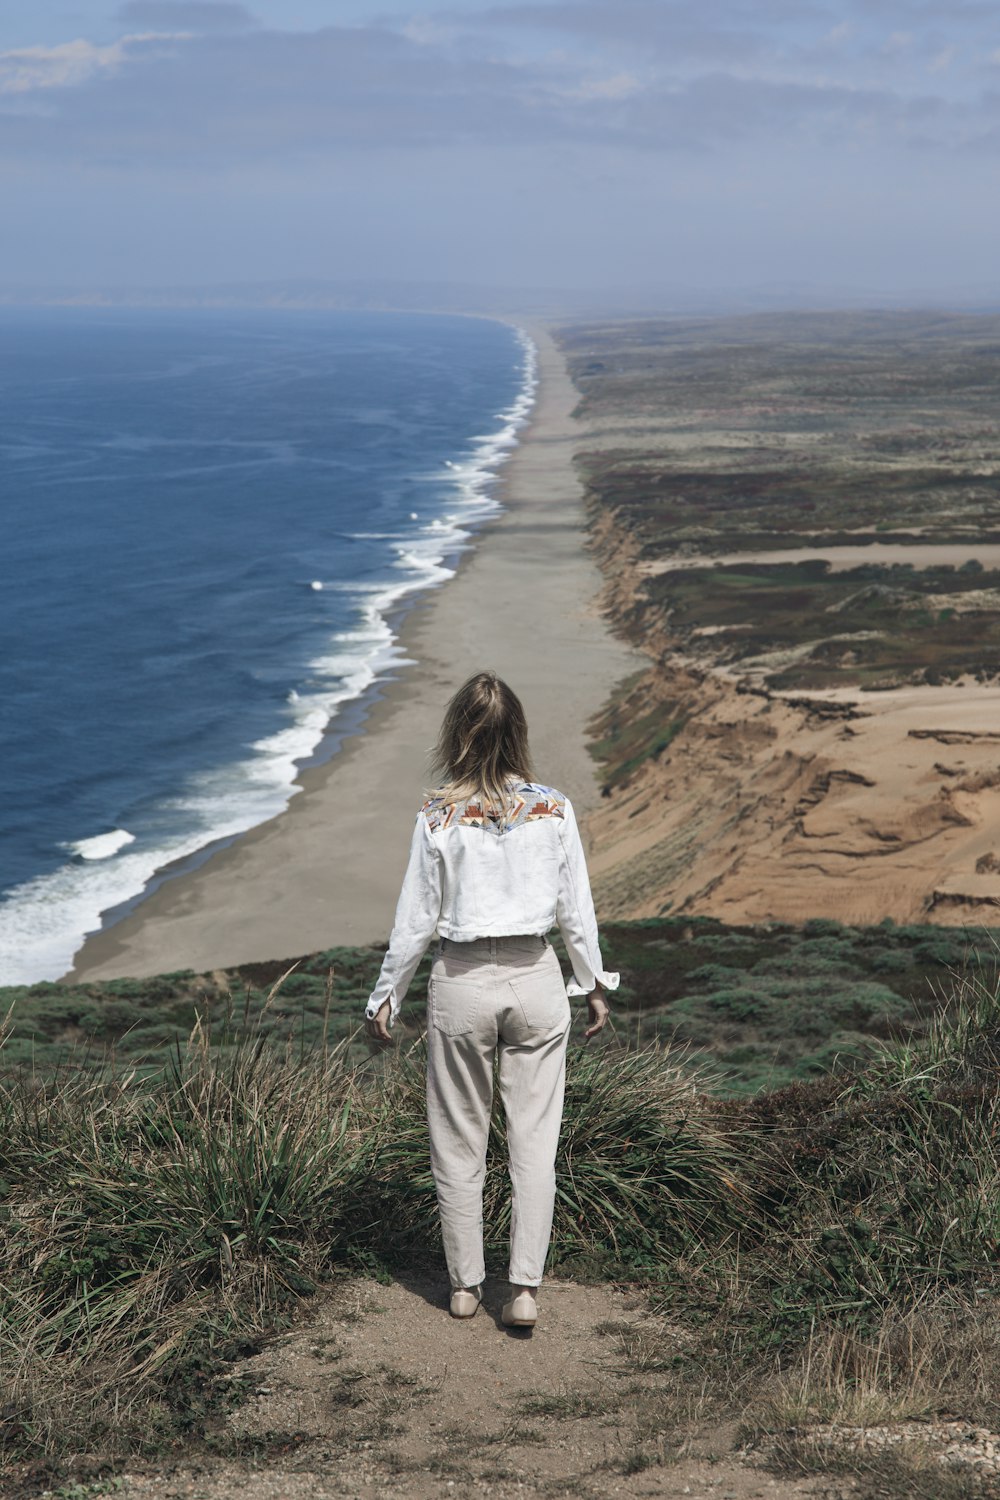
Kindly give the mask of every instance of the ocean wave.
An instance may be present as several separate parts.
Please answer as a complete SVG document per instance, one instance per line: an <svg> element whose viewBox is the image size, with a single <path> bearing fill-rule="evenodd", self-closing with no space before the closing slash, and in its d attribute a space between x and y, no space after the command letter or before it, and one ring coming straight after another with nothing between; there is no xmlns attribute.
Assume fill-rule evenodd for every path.
<svg viewBox="0 0 1000 1500"><path fill-rule="evenodd" d="M86 860L102 860L110 857L135 841L135 835L123 829L116 829L110 832L70 843L64 846L71 852Z"/></svg>
<svg viewBox="0 0 1000 1500"><path fill-rule="evenodd" d="M0 975L5 985L28 984L60 978L71 968L73 959L85 936L99 929L103 914L139 896L163 866L187 859L212 842L241 834L282 810L298 788L273 789L272 795L254 798L234 792L232 772L227 772L218 797L204 799L200 817L185 834L163 837L143 849L113 855L95 863L73 862L15 887L0 902ZM194 809L196 802L176 803Z"/></svg>
<svg viewBox="0 0 1000 1500"><path fill-rule="evenodd" d="M448 511L405 532L355 532L348 535L392 541L391 577L376 581L306 580L308 587L356 595L356 624L331 636L329 649L309 662L309 679L283 694L287 722L274 732L253 742L246 760L189 777L177 795L160 802L146 829L133 835L122 828L64 845L75 857L56 870L23 883L0 898L0 984L25 984L61 978L70 968L85 937L100 929L103 914L137 899L163 867L186 861L212 844L239 836L282 812L302 788L295 781L303 763L313 758L343 705L358 700L389 673L412 663L398 643L392 618L408 596L447 581L456 572L452 560L469 547L475 526L503 509L493 492L499 468L506 461L532 408L537 381L537 355L529 335L518 330L522 378L515 402L498 414L499 430L472 438L468 453L450 460L436 478L447 496Z"/></svg>

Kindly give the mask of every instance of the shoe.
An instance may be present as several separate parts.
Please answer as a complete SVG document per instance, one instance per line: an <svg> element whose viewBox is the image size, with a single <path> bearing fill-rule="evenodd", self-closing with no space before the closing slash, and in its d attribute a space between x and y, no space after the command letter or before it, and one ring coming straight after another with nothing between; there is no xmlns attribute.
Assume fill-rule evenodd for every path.
<svg viewBox="0 0 1000 1500"><path fill-rule="evenodd" d="M514 1297L505 1304L502 1311L502 1321L505 1326L530 1327L535 1325L537 1318L537 1304L532 1291L523 1291Z"/></svg>
<svg viewBox="0 0 1000 1500"><path fill-rule="evenodd" d="M482 1298L481 1285L473 1288L459 1288L452 1290L450 1304L451 1315L457 1318L468 1318L473 1316L481 1302Z"/></svg>

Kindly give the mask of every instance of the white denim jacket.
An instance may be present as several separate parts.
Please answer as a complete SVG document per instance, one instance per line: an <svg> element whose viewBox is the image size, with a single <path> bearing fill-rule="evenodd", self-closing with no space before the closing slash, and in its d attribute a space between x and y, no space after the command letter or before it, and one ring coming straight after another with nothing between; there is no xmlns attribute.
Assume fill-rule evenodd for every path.
<svg viewBox="0 0 1000 1500"><path fill-rule="evenodd" d="M431 796L417 812L407 865L387 952L364 1015L371 1019L388 998L391 1024L397 1019L408 986L434 932L460 943L491 935L544 934L558 923L575 975L566 985L568 996L589 995L598 982L609 990L618 988L620 975L604 970L586 861L573 808L567 796L538 782L510 782L516 800L506 820L474 801L455 804Z"/></svg>

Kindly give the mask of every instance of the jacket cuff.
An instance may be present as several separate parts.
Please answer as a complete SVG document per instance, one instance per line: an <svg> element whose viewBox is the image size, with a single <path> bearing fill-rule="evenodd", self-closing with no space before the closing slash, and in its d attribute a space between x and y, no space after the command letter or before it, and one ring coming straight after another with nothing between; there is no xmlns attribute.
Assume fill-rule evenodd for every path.
<svg viewBox="0 0 1000 1500"><path fill-rule="evenodd" d="M378 996L372 996L367 1003L364 1014L367 1019L373 1019L388 999L390 1005L390 1012L387 1024L391 1027L396 1020L401 1010L401 1002L397 996L395 986L385 994Z"/></svg>
<svg viewBox="0 0 1000 1500"><path fill-rule="evenodd" d="M597 984L601 984L606 990L614 990L619 987L620 979L620 972L602 971L595 971L594 981L588 987L580 984L575 977L567 981L566 990L569 997L586 996L592 993Z"/></svg>

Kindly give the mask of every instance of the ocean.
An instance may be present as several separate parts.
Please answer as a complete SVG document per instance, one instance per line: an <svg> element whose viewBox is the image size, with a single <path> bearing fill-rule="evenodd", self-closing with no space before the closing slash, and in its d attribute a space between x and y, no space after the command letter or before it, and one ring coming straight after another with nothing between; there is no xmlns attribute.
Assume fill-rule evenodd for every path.
<svg viewBox="0 0 1000 1500"><path fill-rule="evenodd" d="M445 316L297 311L149 311L69 308L0 311L0 704L0 985L59 979L102 914L135 902L157 871L246 831L287 807L298 770L336 741L328 733L406 661L395 636L407 602L450 577L481 522L497 512L496 477L530 411L535 383L534 348L524 332L489 320Z"/></svg>

